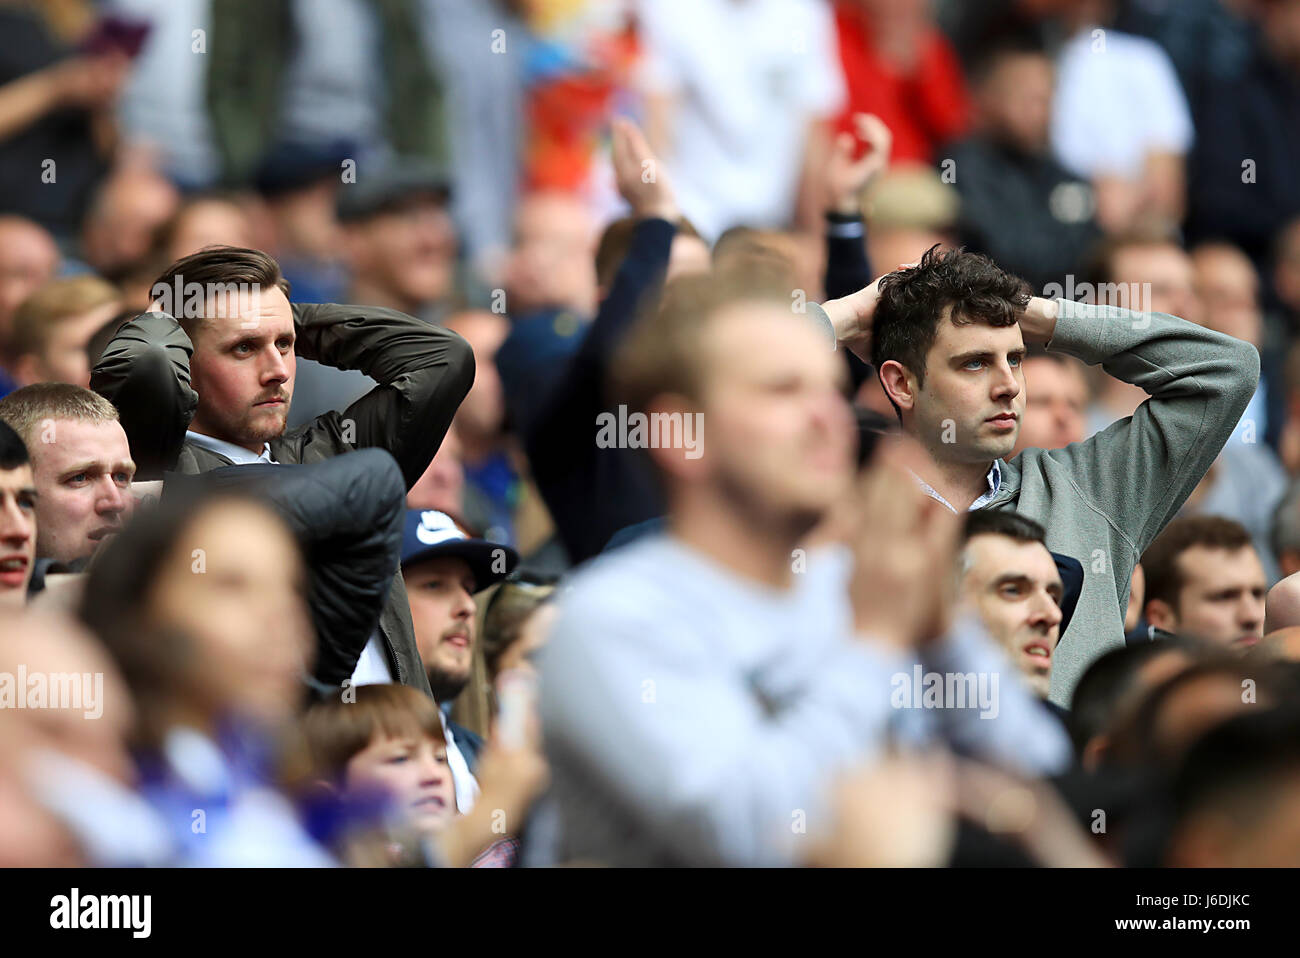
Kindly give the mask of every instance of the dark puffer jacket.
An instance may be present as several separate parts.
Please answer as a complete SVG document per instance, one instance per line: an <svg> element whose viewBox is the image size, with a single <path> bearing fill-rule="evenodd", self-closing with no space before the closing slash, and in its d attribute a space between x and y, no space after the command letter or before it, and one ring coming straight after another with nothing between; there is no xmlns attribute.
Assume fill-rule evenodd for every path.
<svg viewBox="0 0 1300 958"><path fill-rule="evenodd" d="M313 674L317 692L333 691L352 675L362 650L378 624L400 557L406 490L396 460L384 450L370 449L309 465L245 465L220 468L198 475L168 474L162 498L167 504L200 488L223 487L252 492L264 498L284 516L302 549L309 574L309 606L318 641Z"/></svg>
<svg viewBox="0 0 1300 958"><path fill-rule="evenodd" d="M341 412L331 411L269 442L271 455L280 464L318 463L366 447L382 448L393 454L408 490L426 470L474 378L474 356L468 344L454 332L393 310L376 307L293 303L297 355L335 368L360 370L380 384ZM235 464L223 456L186 440L185 431L199 402L190 382L191 341L170 314L146 313L124 326L109 343L92 373L91 388L116 404L137 463L149 465L140 478L149 478L166 469L193 475ZM399 570L394 575L378 628L394 679L433 697L416 645L406 591Z"/></svg>

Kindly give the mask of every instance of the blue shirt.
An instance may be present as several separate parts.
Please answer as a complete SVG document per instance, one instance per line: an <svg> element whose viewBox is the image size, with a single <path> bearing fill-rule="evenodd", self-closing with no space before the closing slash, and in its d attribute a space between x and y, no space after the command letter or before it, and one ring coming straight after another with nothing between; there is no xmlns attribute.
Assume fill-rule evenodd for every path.
<svg viewBox="0 0 1300 958"><path fill-rule="evenodd" d="M1001 485L1001 477L1000 460L994 460L986 478L988 486L988 491L982 494L970 504L968 511L974 511L988 504L997 495ZM915 478L924 493L935 499L957 514L957 509L950 504L946 499L914 473Z"/></svg>

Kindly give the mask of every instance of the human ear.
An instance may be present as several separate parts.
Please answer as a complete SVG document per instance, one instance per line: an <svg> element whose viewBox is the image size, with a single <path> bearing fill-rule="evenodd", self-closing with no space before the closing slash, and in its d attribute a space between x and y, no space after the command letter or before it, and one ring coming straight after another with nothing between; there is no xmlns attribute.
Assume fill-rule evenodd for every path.
<svg viewBox="0 0 1300 958"><path fill-rule="evenodd" d="M917 388L914 377L902 364L895 360L888 360L879 368L879 377L883 388L888 398L901 410L910 410L914 407Z"/></svg>

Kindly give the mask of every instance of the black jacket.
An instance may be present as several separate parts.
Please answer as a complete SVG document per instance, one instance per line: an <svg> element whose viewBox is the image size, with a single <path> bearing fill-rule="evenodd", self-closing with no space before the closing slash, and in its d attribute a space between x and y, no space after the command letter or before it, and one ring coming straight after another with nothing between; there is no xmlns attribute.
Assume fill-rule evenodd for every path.
<svg viewBox="0 0 1300 958"><path fill-rule="evenodd" d="M397 462L408 490L425 471L474 379L474 356L466 341L451 331L382 307L293 304L297 355L337 368L361 370L380 384L341 413L330 411L270 442L271 455L279 463L310 465L366 446L386 449ZM234 464L222 455L185 441L184 432L198 403L189 379L190 340L175 319L164 313L146 313L124 326L109 343L92 373L91 387L117 405L135 459L194 475ZM404 583L397 571L379 624L395 679L432 695L417 650Z"/></svg>
<svg viewBox="0 0 1300 958"><path fill-rule="evenodd" d="M599 449L595 443L597 416L610 409L605 394L607 370L613 355L637 317L643 298L657 290L666 271L676 227L667 221L651 217L636 225L628 254L620 266L608 294L564 374L525 433L525 446L535 481L574 566L598 554L617 530L663 514L662 494L650 462L641 449Z"/></svg>
<svg viewBox="0 0 1300 958"><path fill-rule="evenodd" d="M310 465L255 464L220 468L198 475L171 475L164 487L163 502L187 493L190 486L216 486L244 488L265 498L285 518L301 548L309 574L308 601L318 644L312 675L319 693L337 688L352 675L364 646L379 622L400 557L406 492L399 469L391 454L374 448Z"/></svg>

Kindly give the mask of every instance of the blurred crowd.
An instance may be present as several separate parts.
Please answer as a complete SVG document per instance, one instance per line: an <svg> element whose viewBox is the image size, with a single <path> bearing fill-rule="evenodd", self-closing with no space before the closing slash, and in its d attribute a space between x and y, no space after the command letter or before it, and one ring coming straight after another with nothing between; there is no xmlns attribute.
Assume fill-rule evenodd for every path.
<svg viewBox="0 0 1300 958"><path fill-rule="evenodd" d="M1300 0L0 0L0 789L0 862L9 865L549 866L554 865L1300 865L1300 177Z"/></svg>

